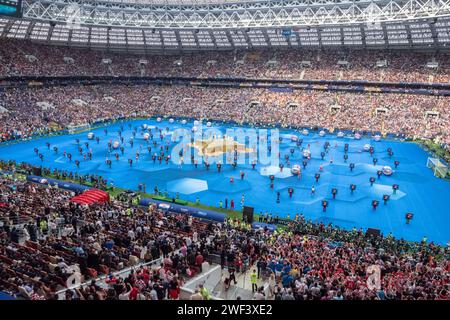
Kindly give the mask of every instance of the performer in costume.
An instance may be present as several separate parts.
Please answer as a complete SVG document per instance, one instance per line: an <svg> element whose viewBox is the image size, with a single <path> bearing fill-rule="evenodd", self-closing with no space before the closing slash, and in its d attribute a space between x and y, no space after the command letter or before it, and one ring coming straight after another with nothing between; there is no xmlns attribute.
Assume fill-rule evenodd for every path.
<svg viewBox="0 0 450 320"><path fill-rule="evenodd" d="M334 188L331 190L333 199L335 199L338 191L336 188Z"/></svg>
<svg viewBox="0 0 450 320"><path fill-rule="evenodd" d="M328 201L324 200L322 202L323 212L327 212L326 211L328 205Z"/></svg>
<svg viewBox="0 0 450 320"><path fill-rule="evenodd" d="M376 210L377 207L379 203L380 202L376 200L372 200L372 204L373 210Z"/></svg>

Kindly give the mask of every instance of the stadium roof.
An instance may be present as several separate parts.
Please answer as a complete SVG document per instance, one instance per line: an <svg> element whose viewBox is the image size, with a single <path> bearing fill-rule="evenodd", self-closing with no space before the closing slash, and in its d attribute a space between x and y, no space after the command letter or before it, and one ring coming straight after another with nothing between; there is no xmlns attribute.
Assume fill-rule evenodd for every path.
<svg viewBox="0 0 450 320"><path fill-rule="evenodd" d="M100 0L97 2L106 2L122 4L150 4L173 5L184 5L201 4L199 5L208 4L217 4L230 3L257 2L262 0ZM335 0L338 1L340 0Z"/></svg>
<svg viewBox="0 0 450 320"><path fill-rule="evenodd" d="M211 29L222 28L232 28L294 27L320 25L344 25L362 23L375 23L450 16L450 0L410 0L406 1L398 0L361 1L311 0L271 0L232 2L213 4L206 4L200 3L191 5L187 4L183 5L153 4L140 4L109 1L79 0L23 0L23 15L27 18L75 24L83 24L101 26L115 26L135 28L168 28L172 29L199 28Z"/></svg>
<svg viewBox="0 0 450 320"><path fill-rule="evenodd" d="M33 41L79 47L106 48L117 51L183 51L245 49L272 47L281 48L347 47L382 48L450 48L450 0L367 1L329 0L292 0L260 1L202 0L112 0L104 1L82 0L23 0L23 19L0 19L0 36L11 38L29 39ZM178 5L167 4L174 2Z"/></svg>

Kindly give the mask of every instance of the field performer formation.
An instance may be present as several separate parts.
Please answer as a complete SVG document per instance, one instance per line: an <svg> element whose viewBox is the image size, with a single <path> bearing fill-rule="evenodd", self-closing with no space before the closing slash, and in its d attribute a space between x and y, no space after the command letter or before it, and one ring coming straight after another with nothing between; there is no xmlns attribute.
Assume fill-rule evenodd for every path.
<svg viewBox="0 0 450 320"><path fill-rule="evenodd" d="M421 240L425 234L437 242L446 243L449 231L446 227L449 218L445 213L445 197L449 195L448 182L435 177L426 165L428 156L418 145L375 135L362 136L358 133L343 132L331 133L324 130L310 131L306 129L295 130L242 126L206 121L178 119L157 119L120 121L88 132L39 139L2 147L3 160L14 160L40 166L50 171L57 170L75 179L85 175L97 175L103 177L106 185L195 202L221 209L240 210L245 206L253 206L263 222L268 219L303 217L314 222L336 225L346 229L372 228L410 240Z"/></svg>

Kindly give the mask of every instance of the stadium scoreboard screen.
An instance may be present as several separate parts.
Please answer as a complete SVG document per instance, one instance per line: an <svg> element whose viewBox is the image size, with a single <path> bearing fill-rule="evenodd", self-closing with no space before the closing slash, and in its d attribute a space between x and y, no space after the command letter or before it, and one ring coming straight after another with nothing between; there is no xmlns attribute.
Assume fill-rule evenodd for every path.
<svg viewBox="0 0 450 320"><path fill-rule="evenodd" d="M0 15L5 15L10 16L21 17L22 10L22 0L0 0Z"/></svg>

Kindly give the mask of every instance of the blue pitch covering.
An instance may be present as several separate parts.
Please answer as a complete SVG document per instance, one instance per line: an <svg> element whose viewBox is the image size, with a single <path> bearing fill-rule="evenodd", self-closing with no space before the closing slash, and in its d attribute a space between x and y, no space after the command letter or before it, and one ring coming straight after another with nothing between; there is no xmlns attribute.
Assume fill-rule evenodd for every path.
<svg viewBox="0 0 450 320"><path fill-rule="evenodd" d="M223 223L226 218L226 214L215 211L210 210L206 210L199 208L194 208L186 206L173 203L146 198L142 198L139 203L142 206L149 206L152 204L156 204L161 209L165 211L169 210L176 213L187 214L197 218L205 219Z"/></svg>
<svg viewBox="0 0 450 320"><path fill-rule="evenodd" d="M0 291L0 300L15 300L17 299L7 293Z"/></svg>
<svg viewBox="0 0 450 320"><path fill-rule="evenodd" d="M244 194L246 205L255 207L255 213L270 211L275 216L284 217L289 213L292 219L297 212L316 222L332 223L348 229L356 227L381 229L384 234L391 232L396 236L411 240L419 240L424 236L433 241L444 244L450 241L450 216L449 212L450 184L443 180L436 178L426 166L428 154L414 143L384 140L377 142L368 138L357 140L350 137L340 138L329 133L324 137L310 133L307 137L294 130L282 130L279 135L284 138L280 146L281 160L285 154L290 154L290 164L302 165L303 157L300 149L309 147L312 156L300 179L292 175L287 163L282 173L278 167L257 164L254 171L250 163L239 165L234 171L231 165L223 165L221 172L217 172L216 165L212 164L209 171L201 163L196 169L187 158L182 166L171 162L153 163L151 155L167 142L171 151L175 144L169 141L172 135L168 134L163 142L153 128L154 139L159 145L149 154L141 127L143 123L164 129L168 126L170 134L175 128L192 129L192 120L187 124L163 122L159 123L153 120L130 121L108 125L106 135L103 128L92 130L100 139L99 145L95 140L87 140L87 133L38 139L0 147L0 158L4 160L14 159L18 161L76 172L98 174L106 178L116 186L137 190L139 183L145 183L147 192L152 192L156 185L160 191L167 191L171 197L178 193L181 199L193 201L198 197L203 204L218 206L220 200L225 207L225 199L234 201L236 209L241 209L241 199ZM118 140L118 132L122 125L125 144L124 155L117 161L113 154L108 154L108 141ZM392 176L382 176L370 187L369 179L383 166L388 165L394 168L394 159L401 163ZM79 139L84 153L88 150L83 143L88 142L93 154L93 160L84 160L80 154L75 139ZM367 142L376 148L373 156L361 150ZM330 142L330 149L323 161L320 156L325 141ZM133 148L128 142L134 127L138 128ZM293 134L304 140L300 148L289 138ZM406 212L412 212L414 217L409 226L404 223ZM236 128L232 125L212 125L224 133L226 128ZM326 212L322 212L321 201L327 199L330 204ZM319 182L315 182L314 176L321 165L323 169ZM372 210L371 202L375 199L381 202L376 211ZM347 162L343 159L345 142L349 145ZM391 196L387 205L383 205L382 197L385 193ZM72 163L62 155L64 151L73 155ZM42 162L34 152L35 147L44 155ZM332 200L331 191L334 187L338 189L336 199ZM270 174L275 175L274 188L270 188ZM394 196L392 190L393 183L401 187ZM135 154L142 144L139 161L135 161ZM358 188L351 194L349 184L355 184ZM111 169L105 162L107 155L112 161ZM293 197L289 197L288 188L294 188ZM387 151L390 147L395 154L390 158ZM76 168L74 160L80 160L80 169ZM244 180L239 179L241 169L245 174ZM349 168L349 163L356 163L352 172ZM316 191L313 197L310 191L314 184ZM372 158L378 158L378 163L374 166ZM128 162L129 158L134 160L131 168ZM280 192L280 200L277 204L277 192ZM57 154L52 150L55 145L58 149ZM50 149L45 145L50 142ZM289 152L294 147L294 154Z"/></svg>

